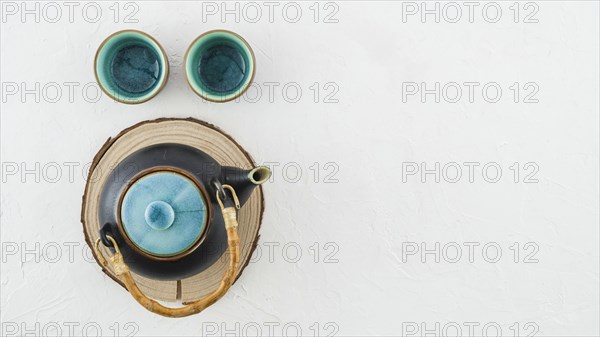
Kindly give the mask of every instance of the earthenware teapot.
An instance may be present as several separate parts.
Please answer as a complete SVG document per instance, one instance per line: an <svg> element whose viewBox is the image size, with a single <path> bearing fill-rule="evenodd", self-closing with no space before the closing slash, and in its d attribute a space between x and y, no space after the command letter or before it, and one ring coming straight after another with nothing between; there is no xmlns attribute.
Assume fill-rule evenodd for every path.
<svg viewBox="0 0 600 337"><path fill-rule="evenodd" d="M207 154L195 148L180 144L164 143L145 147L122 160L113 168L99 196L99 209L100 237L95 244L96 254L105 267L111 266L117 276L136 300L150 311L169 317L181 317L199 312L223 296L234 280L239 264L239 239L237 231L237 211L249 198L254 188L270 178L271 172L266 166L249 169L222 166ZM168 308L147 297L140 291L131 275L130 270L147 277L160 280L179 280L199 273L221 258L226 250L228 254L229 264L218 289L202 299L180 308ZM98 248L102 242L113 254L107 262Z"/></svg>

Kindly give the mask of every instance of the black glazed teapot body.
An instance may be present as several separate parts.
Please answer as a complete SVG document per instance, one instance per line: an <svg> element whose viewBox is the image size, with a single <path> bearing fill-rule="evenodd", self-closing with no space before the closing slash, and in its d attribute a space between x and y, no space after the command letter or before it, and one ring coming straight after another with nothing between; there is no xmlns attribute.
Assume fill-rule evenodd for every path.
<svg viewBox="0 0 600 337"><path fill-rule="evenodd" d="M111 172L100 194L98 218L101 225L100 236L104 245L115 251L107 235L114 239L130 269L140 275L159 280L180 280L194 275L206 269L221 257L227 249L227 234L217 198L217 194L224 196L223 185L232 186L241 205L247 201L255 187L269 179L271 172L266 166L247 169L223 166L207 154L195 148L180 144L164 143L146 147L130 155L115 166Z"/></svg>

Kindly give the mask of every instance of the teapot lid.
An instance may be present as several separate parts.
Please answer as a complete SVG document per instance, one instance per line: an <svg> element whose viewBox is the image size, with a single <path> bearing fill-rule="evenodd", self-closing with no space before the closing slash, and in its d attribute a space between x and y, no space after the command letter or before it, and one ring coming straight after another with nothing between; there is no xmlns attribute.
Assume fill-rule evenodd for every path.
<svg viewBox="0 0 600 337"><path fill-rule="evenodd" d="M123 194L119 209L119 216L120 224L126 235L135 246L144 252L151 255L164 258L180 255L199 243L207 226L208 212L206 198L199 184L180 172L172 170L158 170L143 174L133 182Z"/></svg>

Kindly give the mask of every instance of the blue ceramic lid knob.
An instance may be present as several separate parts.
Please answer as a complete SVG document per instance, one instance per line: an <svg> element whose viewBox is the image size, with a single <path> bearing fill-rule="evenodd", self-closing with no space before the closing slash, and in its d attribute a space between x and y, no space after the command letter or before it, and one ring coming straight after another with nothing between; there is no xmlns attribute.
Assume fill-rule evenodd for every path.
<svg viewBox="0 0 600 337"><path fill-rule="evenodd" d="M145 219L147 224L151 227L156 230L164 230L170 227L173 223L175 219L175 213L171 205L163 201L153 201L146 207L145 214Z"/></svg>

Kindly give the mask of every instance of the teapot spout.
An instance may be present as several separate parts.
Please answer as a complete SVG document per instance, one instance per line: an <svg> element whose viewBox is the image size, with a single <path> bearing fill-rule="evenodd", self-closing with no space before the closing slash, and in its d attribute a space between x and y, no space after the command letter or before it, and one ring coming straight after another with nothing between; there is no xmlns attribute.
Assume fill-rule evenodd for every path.
<svg viewBox="0 0 600 337"><path fill-rule="evenodd" d="M248 177L252 183L256 185L260 185L269 180L271 176L272 172L271 172L270 168L269 168L265 166L259 166L250 170L248 173Z"/></svg>
<svg viewBox="0 0 600 337"><path fill-rule="evenodd" d="M272 174L270 169L265 166L259 166L250 170L246 170L234 167L222 167L221 174L221 182L232 186L236 192L240 203L243 205L249 198L256 186L260 185L269 180Z"/></svg>

